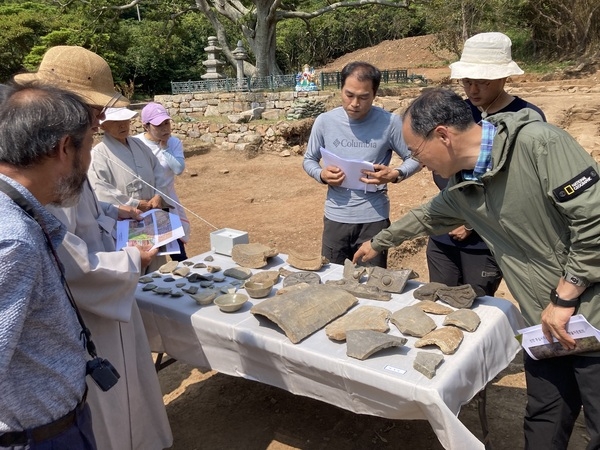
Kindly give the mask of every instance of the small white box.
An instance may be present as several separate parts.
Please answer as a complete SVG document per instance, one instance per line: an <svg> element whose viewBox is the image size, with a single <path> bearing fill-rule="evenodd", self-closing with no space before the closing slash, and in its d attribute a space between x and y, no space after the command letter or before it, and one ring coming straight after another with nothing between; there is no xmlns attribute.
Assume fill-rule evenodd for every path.
<svg viewBox="0 0 600 450"><path fill-rule="evenodd" d="M214 252L225 255L230 256L234 245L241 244L245 244L249 243L248 232L228 228L224 228L219 230L211 232L210 235L211 248Z"/></svg>

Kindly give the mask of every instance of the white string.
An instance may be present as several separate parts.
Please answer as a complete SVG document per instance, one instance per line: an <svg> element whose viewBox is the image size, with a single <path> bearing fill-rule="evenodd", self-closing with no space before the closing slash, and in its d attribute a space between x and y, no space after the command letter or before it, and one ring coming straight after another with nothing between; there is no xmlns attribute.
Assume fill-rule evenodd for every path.
<svg viewBox="0 0 600 450"><path fill-rule="evenodd" d="M197 214L193 211L163 192L154 186L144 180L138 175L134 173L127 167L112 159L108 155L104 155L108 159L115 164L140 181L153 189L157 192L164 198L183 208L185 210L211 227L215 230L218 230L219 228L215 226Z"/></svg>

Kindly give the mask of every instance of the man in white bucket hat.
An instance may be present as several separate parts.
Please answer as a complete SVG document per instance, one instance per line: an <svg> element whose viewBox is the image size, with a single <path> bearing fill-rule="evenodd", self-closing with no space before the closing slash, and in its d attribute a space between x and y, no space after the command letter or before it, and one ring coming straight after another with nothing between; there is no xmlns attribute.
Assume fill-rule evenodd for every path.
<svg viewBox="0 0 600 450"><path fill-rule="evenodd" d="M475 122L479 123L483 119L498 113L515 112L525 108L533 109L545 120L543 112L536 106L506 92L505 87L508 76L523 75L523 70L511 59L511 39L502 33L496 32L479 33L465 42L460 60L450 65L452 79L458 79L462 85ZM446 234L430 237L426 252L430 281L443 283L449 286L456 286L464 284L471 284L479 287L488 295L493 296L498 288L502 279L502 273L489 249L480 237L468 224L457 228ZM448 180L437 174L433 174L434 181L441 190L446 187Z"/></svg>
<svg viewBox="0 0 600 450"><path fill-rule="evenodd" d="M112 363L122 377L109 392L102 392L94 383L89 384L88 401L92 414L92 425L98 448L103 450L162 449L172 446L172 436L147 338L135 297L135 291L140 274L153 260L157 251L133 247L115 251L114 231L117 218L138 217L139 211L129 206L117 206L98 201L87 180L77 205L70 208L47 207L67 228L68 232L57 253L65 269L65 275L70 289L100 353ZM14 76L17 83L33 81L42 84L50 84L78 94L94 111L95 128L105 119L105 113L113 107L123 108L130 102L115 90L110 66L102 57L86 49L76 46L57 46L49 49L45 54L37 72Z"/></svg>

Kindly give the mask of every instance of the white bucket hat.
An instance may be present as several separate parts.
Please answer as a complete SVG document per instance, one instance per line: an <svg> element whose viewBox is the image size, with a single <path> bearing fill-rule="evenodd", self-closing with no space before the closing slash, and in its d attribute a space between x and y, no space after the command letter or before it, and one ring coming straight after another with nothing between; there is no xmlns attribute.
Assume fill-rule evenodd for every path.
<svg viewBox="0 0 600 450"><path fill-rule="evenodd" d="M487 32L478 34L466 40L460 60L450 65L452 79L460 79L464 78L493 80L505 78L514 75L521 75L525 72L512 60L511 51L512 42L509 37L500 32Z"/></svg>
<svg viewBox="0 0 600 450"><path fill-rule="evenodd" d="M105 111L105 119L99 122L101 124L107 121L119 121L128 120L136 116L138 113L127 108L123 107L124 108L107 108Z"/></svg>

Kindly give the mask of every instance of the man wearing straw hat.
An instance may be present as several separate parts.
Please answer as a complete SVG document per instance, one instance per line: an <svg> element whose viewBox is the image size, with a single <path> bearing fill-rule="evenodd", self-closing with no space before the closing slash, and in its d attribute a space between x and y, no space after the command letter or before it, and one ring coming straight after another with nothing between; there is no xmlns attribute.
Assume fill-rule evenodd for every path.
<svg viewBox="0 0 600 450"><path fill-rule="evenodd" d="M69 231L58 251L59 256L65 267L66 278L99 350L115 367L121 375L119 382L107 393L90 384L88 397L92 412L94 432L99 449L163 449L172 445L172 436L141 316L134 296L138 279L143 269L150 264L157 252L132 246L116 252L113 235L117 218L137 217L139 212L131 207L115 206L97 200L87 181L78 204L70 208L49 208L54 215L66 225ZM58 86L80 95L96 112L95 128L104 117L105 108L127 106L130 102L115 91L111 70L105 60L93 52L77 46L56 46L47 51L37 72L14 76L17 83L31 80Z"/></svg>
<svg viewBox="0 0 600 450"><path fill-rule="evenodd" d="M536 106L505 91L505 85L508 77L524 74L523 70L512 60L511 49L512 44L509 37L499 32L479 33L466 40L460 60L450 65L452 79L458 79L463 88L474 119L477 123L489 116L499 113L516 112L525 108L533 109L545 120L543 112ZM430 281L443 283L449 286L456 286L467 284L478 286L488 295L493 296L498 288L502 279L502 272L486 244L471 226L463 224L448 233L429 237L426 253ZM441 190L447 186L448 179L434 173L432 179Z"/></svg>

